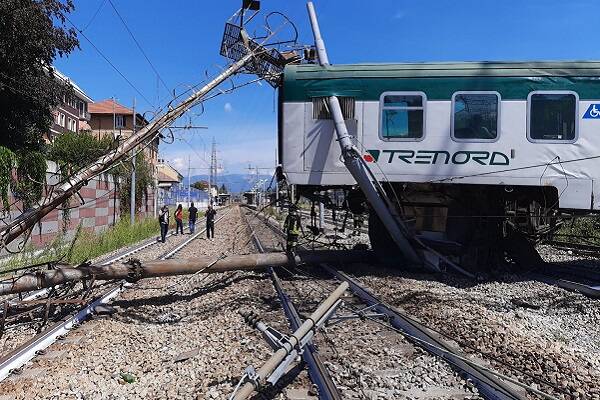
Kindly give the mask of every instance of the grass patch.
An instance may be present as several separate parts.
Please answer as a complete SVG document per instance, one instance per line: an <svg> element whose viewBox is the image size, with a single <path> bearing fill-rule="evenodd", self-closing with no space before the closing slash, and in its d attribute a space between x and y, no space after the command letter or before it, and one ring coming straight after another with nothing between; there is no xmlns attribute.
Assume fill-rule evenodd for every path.
<svg viewBox="0 0 600 400"><path fill-rule="evenodd" d="M158 220L154 218L146 218L139 220L131 226L128 218L122 218L115 225L106 230L99 233L83 231L77 236L71 252L67 260L70 264L75 264L98 257L99 256L138 242L153 236L157 236L160 230Z"/></svg>
<svg viewBox="0 0 600 400"><path fill-rule="evenodd" d="M63 263L78 264L140 241L158 235L160 230L158 220L150 217L138 220L134 225L130 225L129 218L122 218L116 224L101 232L94 232L78 229L74 241L67 240L63 237L59 237L52 243L39 250L30 245L20 253L4 263L0 265L0 273L5 274L23 267L59 260Z"/></svg>

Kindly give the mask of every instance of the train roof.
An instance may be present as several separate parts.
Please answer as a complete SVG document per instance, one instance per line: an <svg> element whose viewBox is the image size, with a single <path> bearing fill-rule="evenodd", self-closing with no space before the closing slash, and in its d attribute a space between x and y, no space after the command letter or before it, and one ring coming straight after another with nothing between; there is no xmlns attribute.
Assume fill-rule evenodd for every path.
<svg viewBox="0 0 600 400"><path fill-rule="evenodd" d="M461 90L490 90L497 91L506 99L526 99L529 92L536 90L570 90L577 91L582 99L589 98L600 99L600 61L551 61L507 62L488 61L484 62L443 62L380 64L344 64L325 67L315 64L298 64L285 66L283 90L284 101L305 101L313 97L332 95L343 96L351 96L364 100L377 100L384 91L424 91L430 99L450 99L453 92Z"/></svg>
<svg viewBox="0 0 600 400"><path fill-rule="evenodd" d="M291 64L286 69L286 73L296 73L298 79L326 78L330 76L338 77L346 75L356 77L371 76L382 77L437 77L460 76L600 76L600 61L527 61L517 62L485 61L483 62L434 62L412 63L388 63L342 64L325 67L315 64Z"/></svg>

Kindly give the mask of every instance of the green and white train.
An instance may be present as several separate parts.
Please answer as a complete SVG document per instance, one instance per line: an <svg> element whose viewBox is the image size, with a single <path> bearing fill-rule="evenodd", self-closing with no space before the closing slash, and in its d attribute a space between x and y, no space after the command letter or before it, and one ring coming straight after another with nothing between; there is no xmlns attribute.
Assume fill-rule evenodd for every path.
<svg viewBox="0 0 600 400"><path fill-rule="evenodd" d="M393 191L395 201L417 230L431 232L441 238L467 244L485 236L493 242L508 224L531 237L553 230L555 218L560 212L585 213L600 210L600 62L473 62L461 63L360 64L323 67L313 64L287 65L279 95L279 158L289 183L295 184L299 193L308 197L331 188L345 188L352 192L355 182L342 163L333 125L324 98L333 95L339 97L350 134L377 178Z"/></svg>

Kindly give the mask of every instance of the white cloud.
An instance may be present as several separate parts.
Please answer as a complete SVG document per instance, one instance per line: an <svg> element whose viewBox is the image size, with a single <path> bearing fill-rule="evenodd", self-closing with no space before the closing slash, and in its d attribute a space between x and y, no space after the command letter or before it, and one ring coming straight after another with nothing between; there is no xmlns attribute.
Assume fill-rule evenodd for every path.
<svg viewBox="0 0 600 400"><path fill-rule="evenodd" d="M185 161L182 157L178 157L167 160L171 166L172 166L177 169L181 169L186 166L187 163Z"/></svg>
<svg viewBox="0 0 600 400"><path fill-rule="evenodd" d="M229 113L230 112L234 109L233 108L231 104L231 103L228 102L224 104L224 111Z"/></svg>

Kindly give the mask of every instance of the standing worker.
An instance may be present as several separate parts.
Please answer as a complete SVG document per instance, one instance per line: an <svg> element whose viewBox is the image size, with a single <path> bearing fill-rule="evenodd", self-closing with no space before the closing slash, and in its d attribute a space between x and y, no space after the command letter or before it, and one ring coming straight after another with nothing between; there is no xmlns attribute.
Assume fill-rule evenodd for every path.
<svg viewBox="0 0 600 400"><path fill-rule="evenodd" d="M188 210L189 214L188 218L190 234L193 234L195 231L195 225L197 217L197 208L195 207L193 202L191 202L191 204Z"/></svg>
<svg viewBox="0 0 600 400"><path fill-rule="evenodd" d="M286 251L293 251L297 244L302 229L301 224L301 218L299 214L296 206L292 205L291 204L289 212L284 222L284 230L286 233Z"/></svg>
<svg viewBox="0 0 600 400"><path fill-rule="evenodd" d="M165 205L160 209L159 219L161 235L161 240L164 244L165 242L169 227L169 210L167 205Z"/></svg>
<svg viewBox="0 0 600 400"><path fill-rule="evenodd" d="M207 238L210 239L214 239L214 220L216 213L216 212L212 206L213 205L209 205L207 210L206 213L206 228Z"/></svg>
<svg viewBox="0 0 600 400"><path fill-rule="evenodd" d="M182 206L183 205L179 204L175 212L176 227L175 234L176 236L180 231L183 236L183 211Z"/></svg>

